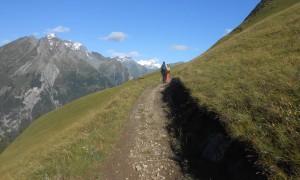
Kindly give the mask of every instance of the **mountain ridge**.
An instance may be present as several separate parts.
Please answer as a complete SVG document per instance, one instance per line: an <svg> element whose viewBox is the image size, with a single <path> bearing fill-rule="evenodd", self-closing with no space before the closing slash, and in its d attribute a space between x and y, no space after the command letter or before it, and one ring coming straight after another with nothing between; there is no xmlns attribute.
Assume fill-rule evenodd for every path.
<svg viewBox="0 0 300 180"><path fill-rule="evenodd" d="M178 77L186 89L182 89L191 95L197 106L204 113L211 112L218 117L230 136L229 143L235 138L254 148L253 152L258 153L258 160L254 159L247 148L241 149L248 157L256 162L252 165L261 167L265 170L255 174L263 173L270 179L299 179L299 108L299 44L298 37L300 4L296 4L262 21L255 21L256 25L241 33L228 35L229 41L223 41L221 46L215 46L191 62L172 68L172 76ZM27 179L60 178L81 179L89 177L100 178L102 162L107 160L113 152L115 143L123 130L130 110L144 90L159 84L160 72L156 72L133 80L119 86L92 94L72 102L55 111L41 117L32 125L0 155L0 173L3 178L14 179L21 176ZM180 122L190 129L195 130L196 134L179 128L176 134L181 137L185 137L181 143L191 143L191 150L201 157L205 154L213 160L218 160L227 149L218 142L225 140L222 136L215 133L206 135L195 128L201 126L203 130L214 131L214 127L210 128L197 117L185 124L180 116ZM182 108L188 108L187 112L181 115L190 120L189 113L195 112L195 108L189 101L178 106ZM205 168L210 168L212 163L209 159L193 158L196 162L205 163ZM240 164L232 163L229 158L229 163L234 167L229 171L238 175ZM204 146L209 150L213 149L216 153L211 155L209 151L203 151L199 146ZM176 94L176 89L172 91L179 100L186 98L181 94ZM278 2L286 4L286 0L276 1L271 6L279 6ZM198 140L197 135L208 139L204 143ZM141 115L136 118L143 118L144 113L143 109L139 109ZM227 171L224 165L219 163L222 171ZM175 148L179 149L182 144L177 143ZM26 149L26 154L22 152L22 148ZM182 163L189 165L185 159ZM233 157L237 157L233 150ZM148 154L148 150L142 153Z"/></svg>
<svg viewBox="0 0 300 180"><path fill-rule="evenodd" d="M1 85L0 90L0 138L4 147L13 139L17 136L22 129L32 123L36 118L73 100L93 92L118 85L151 71L131 61L131 67L124 65L115 58L107 58L96 52L89 52L87 48L80 43L60 39L54 34L50 34L37 40L34 36L28 36L20 38L5 45L0 48L0 81Z"/></svg>

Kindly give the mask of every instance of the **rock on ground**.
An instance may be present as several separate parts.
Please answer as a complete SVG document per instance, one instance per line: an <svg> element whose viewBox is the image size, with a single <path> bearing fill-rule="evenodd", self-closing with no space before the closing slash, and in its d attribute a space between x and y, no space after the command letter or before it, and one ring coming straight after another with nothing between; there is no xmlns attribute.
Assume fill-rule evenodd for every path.
<svg viewBox="0 0 300 180"><path fill-rule="evenodd" d="M145 91L132 111L129 121L126 126L122 137L116 148L115 152L102 169L104 173L104 179L162 179L185 179L182 174L179 166L177 162L173 160L174 155L169 144L169 136L166 128L168 121L167 116L163 109L167 107L166 106L162 99L162 93L166 85L159 85Z"/></svg>

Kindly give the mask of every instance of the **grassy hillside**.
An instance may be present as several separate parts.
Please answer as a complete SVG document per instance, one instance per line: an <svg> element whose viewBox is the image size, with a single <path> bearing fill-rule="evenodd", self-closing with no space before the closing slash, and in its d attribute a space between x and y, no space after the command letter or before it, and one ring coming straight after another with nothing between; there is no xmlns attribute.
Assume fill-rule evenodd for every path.
<svg viewBox="0 0 300 180"><path fill-rule="evenodd" d="M109 89L95 93L70 103L55 111L49 113L41 117L37 120L10 145L0 156L0 179L31 179L58 178L95 179L100 175L96 173L99 165L112 152L114 144L122 132L122 128L127 119L129 111L141 93L146 88L159 82L159 75L154 73L140 79L130 81L118 87Z"/></svg>
<svg viewBox="0 0 300 180"><path fill-rule="evenodd" d="M300 23L300 3L295 0L268 0L263 4L239 26L243 30L237 30L222 39L213 47L206 52L189 63L181 65L172 69L172 76L179 77L182 82L190 91L193 97L197 99L201 107L206 106L212 111L217 112L226 126L232 137L249 141L253 146L259 155L258 163L268 169L270 178L300 179L300 173ZM46 114L33 123L25 132L0 155L0 179L40 179L45 178L96 179L98 167L113 150L113 146L120 134L131 108L143 90L158 83L159 73L153 73L141 79L133 80L118 87L95 93L75 101L53 112Z"/></svg>
<svg viewBox="0 0 300 180"><path fill-rule="evenodd" d="M257 6L247 17L242 24L241 24L236 28L228 35L218 41L215 45L221 44L223 42L229 39L243 31L249 27L260 21L285 9L299 2L299 0L285 0L287 1L279 0L262 0Z"/></svg>
<svg viewBox="0 0 300 180"><path fill-rule="evenodd" d="M268 168L271 177L294 178L300 178L300 56L300 5L299 1L274 0L267 3L263 8L256 12L256 16L251 16L242 24L238 27L248 27L237 33L233 33L222 40L215 46L202 55L177 70L177 75L188 89L190 89L192 96L198 99L201 106L205 106L219 114L233 137L250 141L260 156L259 164ZM273 13L268 11L273 9Z"/></svg>

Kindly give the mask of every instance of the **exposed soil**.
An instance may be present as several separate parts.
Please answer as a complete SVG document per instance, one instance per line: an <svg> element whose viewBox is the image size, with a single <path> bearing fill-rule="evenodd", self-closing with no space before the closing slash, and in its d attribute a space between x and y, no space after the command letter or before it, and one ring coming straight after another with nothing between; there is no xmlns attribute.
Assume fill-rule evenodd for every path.
<svg viewBox="0 0 300 180"><path fill-rule="evenodd" d="M222 121L218 118L218 114L210 111L205 107L200 107L198 102L190 96L189 92L180 81L179 79L173 79L167 86L161 85L150 88L143 93L133 109L120 141L117 145L115 152L102 169L104 175L104 179L110 180L133 179L133 180L156 179L178 180L185 179L197 179L222 180L226 179L235 180L243 179L247 180L254 179L263 180L267 179L266 171L256 163L259 157L251 146L251 143L230 137Z"/></svg>
<svg viewBox="0 0 300 180"><path fill-rule="evenodd" d="M164 84L150 88L144 92L133 109L129 120L126 126L122 137L116 147L115 152L102 169L104 173L104 179L110 180L133 179L169 179L176 180L185 179L177 162L170 145L170 138L167 131L168 122L167 115L164 109L166 105L162 98L162 93L165 88Z"/></svg>

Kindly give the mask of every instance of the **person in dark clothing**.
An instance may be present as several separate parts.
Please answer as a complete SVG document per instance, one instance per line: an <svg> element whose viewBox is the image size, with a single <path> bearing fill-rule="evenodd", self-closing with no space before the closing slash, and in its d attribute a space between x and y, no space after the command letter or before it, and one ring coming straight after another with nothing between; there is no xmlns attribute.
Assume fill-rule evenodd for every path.
<svg viewBox="0 0 300 180"><path fill-rule="evenodd" d="M167 69L165 62L163 62L163 63L160 70L162 75L162 83L166 83L166 79Z"/></svg>

